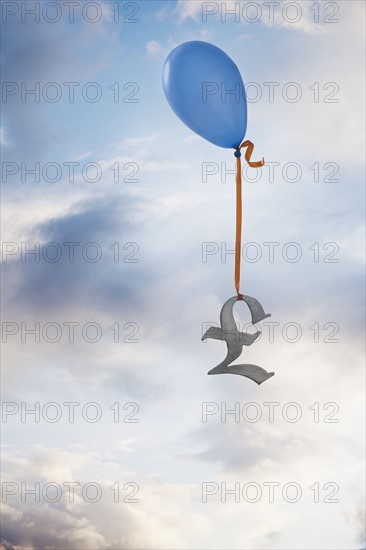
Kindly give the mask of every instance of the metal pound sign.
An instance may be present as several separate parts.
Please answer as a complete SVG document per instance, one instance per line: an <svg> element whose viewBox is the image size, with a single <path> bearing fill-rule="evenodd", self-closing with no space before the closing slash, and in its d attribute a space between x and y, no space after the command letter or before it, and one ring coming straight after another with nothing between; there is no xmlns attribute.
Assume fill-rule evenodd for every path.
<svg viewBox="0 0 366 550"><path fill-rule="evenodd" d="M274 372L268 372L264 369L256 365L250 364L241 364L231 365L242 353L243 346L249 346L258 338L260 332L250 334L239 331L236 324L233 313L233 308L236 302L240 300L244 301L248 306L251 313L253 325L272 315L266 314L261 305L255 298L240 295L230 298L223 306L220 315L220 320L221 328L215 327L210 327L202 337L202 341L210 338L225 341L227 345L227 354L224 360L208 372L209 375L230 373L244 376L254 381L259 385L274 375Z"/></svg>

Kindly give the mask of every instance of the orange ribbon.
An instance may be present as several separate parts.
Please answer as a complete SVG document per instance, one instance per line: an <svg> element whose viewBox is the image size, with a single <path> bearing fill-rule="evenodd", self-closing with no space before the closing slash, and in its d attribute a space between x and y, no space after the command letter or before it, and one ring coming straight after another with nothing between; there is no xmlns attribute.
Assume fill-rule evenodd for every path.
<svg viewBox="0 0 366 550"><path fill-rule="evenodd" d="M237 149L234 154L236 158L236 230L235 253L235 288L240 301L243 297L239 291L240 283L241 251L242 216L242 178L241 155L241 149L245 147L247 148L245 155L245 159L249 166L255 168L262 167L264 164L264 157L261 161L251 162L251 156L254 149L254 144L246 139Z"/></svg>

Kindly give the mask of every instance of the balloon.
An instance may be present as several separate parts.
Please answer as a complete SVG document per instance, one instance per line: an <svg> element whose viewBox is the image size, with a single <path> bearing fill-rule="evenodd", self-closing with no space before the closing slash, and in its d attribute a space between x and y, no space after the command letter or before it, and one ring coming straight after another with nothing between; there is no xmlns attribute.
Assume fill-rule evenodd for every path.
<svg viewBox="0 0 366 550"><path fill-rule="evenodd" d="M210 142L225 148L238 148L243 139L246 131L247 119L247 110L244 84L237 66L225 52L210 43L199 41L190 41L177 46L166 59L163 70L163 86L166 97L170 105L180 119L193 131Z"/></svg>

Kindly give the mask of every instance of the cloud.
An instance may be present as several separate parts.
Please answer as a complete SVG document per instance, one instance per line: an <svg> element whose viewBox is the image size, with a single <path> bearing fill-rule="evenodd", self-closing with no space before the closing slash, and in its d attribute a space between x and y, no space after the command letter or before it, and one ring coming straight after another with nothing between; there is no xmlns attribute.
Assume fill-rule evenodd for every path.
<svg viewBox="0 0 366 550"><path fill-rule="evenodd" d="M144 146L153 144L157 142L159 136L157 132L150 134L152 135L133 137L127 137L122 140L119 144L120 148L129 150L132 148L139 148Z"/></svg>
<svg viewBox="0 0 366 550"><path fill-rule="evenodd" d="M20 468L10 464L5 477L19 483L24 482L27 488L38 481L41 488L48 482L58 483L63 490L61 500L53 504L47 504L42 496L40 504L28 497L25 504L20 502L20 495L8 498L15 510L22 509L21 517L15 519L14 512L3 516L3 537L13 545L31 544L34 548L77 549L88 549L92 550L112 548L130 549L177 548L189 548L185 541L189 530L189 537L194 537L208 530L207 521L199 514L181 513L182 507L188 512L192 488L173 484L161 485L148 478L140 479L140 475L133 471L127 472L119 462L117 454L109 456L109 462L105 463L105 455L110 453L106 447L102 453L73 453L45 447L36 454L24 459ZM82 491L76 486L73 504L63 482L80 482L80 487L93 480L101 489L101 500L93 504L80 497ZM123 488L126 480L137 479L139 488L137 495L139 503L128 503ZM115 492L109 488L118 481L121 487L119 495L120 501L115 503ZM67 460L72 471L65 476L62 460ZM40 461L43 467L40 471L36 466ZM98 469L102 476L95 476ZM168 499L170 506L166 505Z"/></svg>
<svg viewBox="0 0 366 550"><path fill-rule="evenodd" d="M62 89L62 99L67 102L68 88L64 86L64 82L75 82L79 88L84 83L98 78L98 74L109 67L121 51L118 36L118 25L111 24L112 12L103 1L99 5L102 15L98 21L92 24L81 18L81 10L76 9L74 23L69 23L65 11L61 22L49 23L42 16L39 22L35 22L33 18L28 18L24 24L20 16L10 17L3 29L3 44L4 56L2 70L2 75L4 86L16 87L17 92L8 95L5 99L2 110L4 125L9 142L7 150L7 158L11 161L25 162L36 159L41 160L56 140L69 139L69 130L63 130L62 125L58 124L57 139L54 133L54 124L57 111L62 111L62 102L48 103L43 100L44 87L53 82ZM25 94L26 90L36 90L39 86L39 97ZM93 55L94 63L87 63L88 55Z"/></svg>
<svg viewBox="0 0 366 550"><path fill-rule="evenodd" d="M1 540L0 543L0 550L33 550L33 547L29 546L20 546L16 545L16 546L9 542L5 540Z"/></svg>
<svg viewBox="0 0 366 550"><path fill-rule="evenodd" d="M248 26L256 24L273 27L279 27L289 31L302 32L312 34L326 32L327 26L313 19L321 19L320 15L315 13L298 3L289 6L271 5L265 0L260 0L252 4L233 0L224 0L221 2L209 2L201 0L178 0L176 7L176 11L181 21L189 20L200 21L207 24L226 23L234 22L243 26ZM334 15L333 20L337 19Z"/></svg>
<svg viewBox="0 0 366 550"><path fill-rule="evenodd" d="M186 19L192 19L196 20L198 16L202 11L202 1L200 0L195 1L185 0L178 0L176 7L176 10L179 16L180 20L184 21Z"/></svg>
<svg viewBox="0 0 366 550"><path fill-rule="evenodd" d="M147 52L149 57L154 58L158 57L162 50L162 47L160 43L156 41L152 40L152 41L147 42L146 47Z"/></svg>
<svg viewBox="0 0 366 550"><path fill-rule="evenodd" d="M95 305L101 300L113 298L116 304L132 298L133 292L132 287L127 288L128 281L121 273L132 266L122 262L115 265L119 276L112 279L105 270L105 262L113 264L113 253L107 248L114 244L113 233L118 223L120 234L124 236L125 242L136 240L131 231L135 211L139 202L135 199L118 203L112 196L101 201L87 202L78 206L61 217L51 219L39 225L36 230L42 244L55 242L61 259L55 263L43 260L39 263L30 261L23 264L23 268L19 271L19 263L10 261L5 264L4 275L5 281L9 277L18 283L16 292L18 304L32 303L32 307L39 311L45 308L60 306L64 301L64 295L87 299L92 296ZM77 248L91 242L97 243L95 250L101 259L95 263L85 261L79 253L77 261L70 261L70 257L63 244L68 242L80 243ZM108 288L111 293L108 298L105 294ZM111 280L107 283L101 280L106 278ZM133 286L139 284L134 278ZM11 308L16 309L14 301ZM141 271L140 276L145 277Z"/></svg>
<svg viewBox="0 0 366 550"><path fill-rule="evenodd" d="M74 423L21 422L15 415L4 427L5 478L26 481L97 480L107 496L114 481L137 480L141 485L141 501L135 506L104 500L94 506L81 500L51 504L14 500L5 505L3 545L43 548L131 548L294 548L298 542L309 548L347 548L361 544L361 510L347 516L342 511L355 509L355 490L362 477L361 421L363 408L362 363L363 316L360 302L361 230L362 220L359 107L362 75L349 60L359 60L362 4L349 2L339 25L312 27L309 17L293 27L287 22L249 24L221 23L219 14L208 18L208 24L200 25L201 1L165 3L155 17L142 17L138 27L114 25L108 4L103 5L110 16L98 25L51 26L9 25L6 38L8 59L6 78L20 81L81 80L135 80L142 86L139 104L116 103L95 118L94 111L49 109L43 104L6 104L5 133L9 160L38 160L44 153L48 161L60 149L64 159L97 160L103 169L103 179L96 185L88 185L79 178L73 186L63 178L57 185L7 185L4 200L4 235L16 243L60 243L64 256L58 263L10 257L3 267L5 319L21 323L99 322L104 332L100 342L89 344L78 334L73 344L63 334L60 342L21 343L19 333L3 347L6 363L2 373L6 399L31 406L36 402L97 401L103 408L103 421L89 426L81 417ZM250 104L248 137L254 139L259 156L285 163L293 159L302 163L303 179L297 184L286 184L280 176L271 184L264 176L258 183L244 182L244 242L281 241L275 262L270 263L262 245L263 256L257 263L243 262L243 290L259 298L278 326L275 343L268 343L268 326L259 342L243 352L243 358L276 372L275 378L259 387L240 377L208 377L205 373L225 356L225 345L219 342L201 343L202 321L219 322L220 307L233 291L233 256L222 257L220 250L204 264L201 243L211 241L232 250L235 225L235 175L202 183L202 161L214 161L232 171L235 162L231 153L212 146L189 131L170 112L161 88L161 71L152 63L140 63L149 54L160 59L168 46L198 37L209 38L228 51L249 81L282 81L277 102L262 101ZM201 503L201 482L295 480L302 484L305 499L294 506L287 503ZM275 423L221 422L201 424L202 401L236 404L273 402L299 402L303 416L299 423ZM315 480L340 482L341 504L309 503L304 493ZM139 424L114 423L109 406L134 400L140 407ZM340 163L339 183L312 182L310 166L333 161ZM139 244L139 264L115 263L110 244L132 242ZM313 103L310 87L317 80L322 99L325 82L338 81L340 104ZM131 160L139 165L138 183L114 182L110 167L117 162L123 166ZM138 343L114 342L111 327L116 321L123 327L128 320L139 324ZM314 402L319 403L321 420L328 411L322 406L333 401L339 406L339 424L313 423ZM306 99L294 105L281 100L282 86L298 79ZM297 265L284 261L281 250L289 240L301 244L303 257ZM101 262L86 262L79 253L85 242L97 242L103 251ZM284 341L282 329L288 321L300 322L303 332L299 343ZM324 263L323 243L334 241L340 245L337 264ZM326 343L326 322L339 323L338 343ZM74 263L69 262L63 242L80 242ZM237 38L250 28L250 39L238 50ZM146 1L139 9L148 15L157 8ZM320 262L314 262L314 242L320 245ZM246 311L237 306L239 322L247 322ZM319 323L320 341L314 342L314 323Z"/></svg>
<svg viewBox="0 0 366 550"><path fill-rule="evenodd" d="M4 128L2 126L0 129L0 145L5 146L8 144L6 137L6 132Z"/></svg>
<svg viewBox="0 0 366 550"><path fill-rule="evenodd" d="M366 533L365 510L365 503L364 498L360 496L359 500L353 508L354 509L347 509L344 514L348 522L354 527L356 532L355 541L356 544L363 549L365 548L366 544Z"/></svg>

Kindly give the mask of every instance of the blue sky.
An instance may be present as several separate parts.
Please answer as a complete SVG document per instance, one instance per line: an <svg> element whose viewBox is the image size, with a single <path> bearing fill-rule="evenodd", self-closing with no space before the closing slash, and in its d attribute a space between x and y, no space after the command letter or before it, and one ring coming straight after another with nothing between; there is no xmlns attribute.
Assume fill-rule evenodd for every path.
<svg viewBox="0 0 366 550"><path fill-rule="evenodd" d="M357 1L319 2L319 24L307 1L274 5L274 22L269 21L267 3L254 2L262 17L250 24L242 14L254 17L247 2L154 1L119 2L121 21L115 23L109 2L97 2L100 20L90 24L76 5L74 22L68 21L66 4L59 0L60 20L52 24L41 14L39 23L23 16L24 2L3 2L2 10L20 8L15 15L2 15L2 79L20 90L2 101L2 172L3 297L2 402L3 480L20 489L3 499L2 549L191 549L364 549L363 527L364 393L363 351L364 333L363 289L364 195L364 4ZM267 159L256 183L244 180L243 244L249 256L242 264L242 291L259 299L276 324L274 342L269 339L269 325L261 324L262 338L242 354L247 360L277 374L261 386L240 377L208 377L205 373L223 359L225 345L212 340L202 344L203 323L218 323L221 306L235 292L233 255L220 256L234 247L234 175L223 176L225 170L235 170L232 151L219 148L194 135L172 112L162 91L161 76L165 58L176 45L192 39L206 40L225 50L237 64L249 91L260 90L261 99L248 103L248 138L255 143L255 157ZM29 496L22 502L22 482L29 488L36 484L97 483L104 493L98 503L89 503L78 491L72 503L65 494L55 503ZM257 503L221 501L219 493L202 502L203 483L259 484L264 494ZM221 423L219 413L202 422L204 402L231 409L255 402L263 415L257 423L231 416ZM138 503L113 502L112 484L138 483ZM62 413L58 423L21 415L22 409L51 404ZM281 411L291 402L301 409L301 420L292 423L280 412L270 423L266 403L272 402ZM61 90L62 96L57 102L21 97L21 86L34 87L36 82L44 93ZM294 504L281 497L284 484L292 482L301 488L302 498ZM99 422L88 422L80 412L91 401L103 412ZM138 422L113 422L113 404L119 403L122 419L136 407ZM265 482L278 483L279 492L273 503L268 501ZM39 162L40 182L28 173L22 183L22 170L34 167ZM302 97L294 103L285 94L293 82ZM77 403L75 422L68 421L66 402ZM90 103L81 93L101 90L101 100ZM223 10L240 9L238 23L233 16L221 21ZM234 309L239 323L249 323L244 310L239 305ZM39 247L39 261L20 252ZM25 332L39 323L39 342ZM322 501L315 504L312 487L318 482ZM136 10L136 23L123 23L123 16ZM215 253L203 260L204 243L210 243ZM338 502L323 502L336 485ZM68 101L69 82L75 83L75 102ZM205 181L202 174L208 165L218 170ZM117 86L123 98L137 102L113 102ZM314 422L314 402L319 404L320 422ZM290 261L295 246L302 256L297 262ZM75 164L75 180L68 179L70 162ZM83 174L91 162L101 173L93 183L93 165ZM77 243L72 263L67 243ZM218 11L204 22L203 13L209 9ZM273 243L275 254L270 262L267 243ZM294 165L301 171L298 181L292 181ZM60 171L59 181L51 182L56 165ZM255 249L262 254L257 262L250 261ZM298 21L291 24L288 20L302 9ZM275 96L269 100L269 83L273 83ZM87 261L92 254L101 253L99 261ZM111 167L121 168L118 183ZM99 326L100 341L90 342ZM337 422L323 421L332 411ZM58 261L48 261L56 252L62 254ZM113 259L119 242L120 262ZM118 344L114 339L116 324L120 331ZM70 322L76 331L70 343Z"/></svg>

